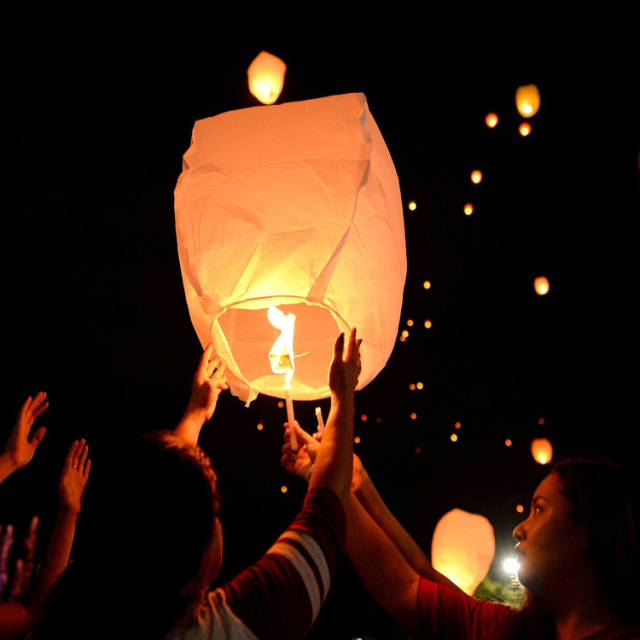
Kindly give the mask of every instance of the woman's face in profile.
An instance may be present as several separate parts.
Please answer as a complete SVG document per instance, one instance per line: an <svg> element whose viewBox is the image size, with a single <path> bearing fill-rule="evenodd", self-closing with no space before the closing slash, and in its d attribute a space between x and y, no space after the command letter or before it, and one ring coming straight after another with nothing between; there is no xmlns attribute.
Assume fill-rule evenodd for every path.
<svg viewBox="0 0 640 640"><path fill-rule="evenodd" d="M562 481L558 473L551 473L537 487L532 498L529 515L526 520L516 527L513 534L517 541L516 552L520 565L518 576L521 583L536 595L543 595L550 592L561 584L575 580L586 561L587 537L585 526L575 523L572 516L573 508L571 503L564 493Z"/></svg>

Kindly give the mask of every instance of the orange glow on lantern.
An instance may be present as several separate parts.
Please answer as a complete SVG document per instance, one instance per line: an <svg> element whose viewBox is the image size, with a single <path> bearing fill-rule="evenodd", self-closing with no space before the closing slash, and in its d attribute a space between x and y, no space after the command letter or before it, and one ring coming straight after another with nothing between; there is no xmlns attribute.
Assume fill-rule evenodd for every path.
<svg viewBox="0 0 640 640"><path fill-rule="evenodd" d="M516 511L519 513L523 513L524 511L524 507L522 504L518 504L516 507Z"/></svg>
<svg viewBox="0 0 640 640"><path fill-rule="evenodd" d="M258 431L262 431L263 429L263 425L262 423L258 423L257 425L257 429Z"/></svg>
<svg viewBox="0 0 640 640"><path fill-rule="evenodd" d="M497 126L498 122L498 115L492 112L486 115L485 121L486 125L490 128L493 128Z"/></svg>
<svg viewBox="0 0 640 640"><path fill-rule="evenodd" d="M175 192L176 235L185 294L193 326L203 347L211 342L224 365L231 393L248 404L260 393L285 399L282 374L275 374L266 355L274 344L274 331L266 312L272 306L295 317L295 370L290 391L292 400L319 400L330 396L327 376L336 337L354 327L366 338L361 348L363 362L358 388L364 388L384 367L396 342L406 270L404 207L392 158L362 93L354 93L311 100L234 110L196 121ZM359 273L372 274L364 284ZM350 171L338 170L347 161Z"/></svg>
<svg viewBox="0 0 640 640"><path fill-rule="evenodd" d="M450 440L453 442L457 442L458 440L458 436L456 433L452 433L450 436Z"/></svg>
<svg viewBox="0 0 640 640"><path fill-rule="evenodd" d="M520 135L524 137L528 136L531 132L531 126L528 122L524 122L519 125L519 131Z"/></svg>
<svg viewBox="0 0 640 640"><path fill-rule="evenodd" d="M534 289L537 294L541 296L546 295L549 291L550 287L549 282L547 278L543 276L534 279Z"/></svg>
<svg viewBox="0 0 640 640"><path fill-rule="evenodd" d="M510 447L512 446L512 440L508 438L504 441L505 446Z"/></svg>
<svg viewBox="0 0 640 640"><path fill-rule="evenodd" d="M270 105L276 102L281 92L283 87L286 68L286 64L279 58L263 50L251 63L247 70L248 80L250 92L261 102L266 105Z"/></svg>
<svg viewBox="0 0 640 640"><path fill-rule="evenodd" d="M457 429L460 429L462 425L461 426L461 422L457 421L454 423L454 427Z"/></svg>
<svg viewBox="0 0 640 640"><path fill-rule="evenodd" d="M282 485L280 489L283 494L287 493L288 489L289 488L285 485Z"/></svg>
<svg viewBox="0 0 640 640"><path fill-rule="evenodd" d="M367 415L368 414L362 414L361 417L361 421L366 422L368 418Z"/></svg>
<svg viewBox="0 0 640 640"><path fill-rule="evenodd" d="M545 419L543 417L539 417L537 423L543 425L541 424L545 424Z"/></svg>
<svg viewBox="0 0 640 640"><path fill-rule="evenodd" d="M416 413L412 413L411 412L410 417L412 420L416 420L417 419L417 415Z"/></svg>
<svg viewBox="0 0 640 640"><path fill-rule="evenodd" d="M407 322L407 326L412 327L414 323L412 319L408 319Z"/></svg>
<svg viewBox="0 0 640 640"><path fill-rule="evenodd" d="M531 446L531 452L535 461L542 465L547 464L551 461L553 454L553 449L550 441L545 438L537 438L532 441Z"/></svg>
<svg viewBox="0 0 640 640"><path fill-rule="evenodd" d="M414 390L416 389L416 385L412 383L412 384L409 385L410 390Z"/></svg>
<svg viewBox="0 0 640 640"><path fill-rule="evenodd" d="M423 284L424 289L429 290L431 287L431 283L429 280L425 280Z"/></svg>
<svg viewBox="0 0 640 640"><path fill-rule="evenodd" d="M464 211L465 215L469 216L473 214L474 209L473 205L470 203L468 203L464 205Z"/></svg>
<svg viewBox="0 0 640 640"><path fill-rule="evenodd" d="M359 436L355 436L354 438L354 442L355 444L359 444L361 441L360 437Z"/></svg>
<svg viewBox="0 0 640 640"><path fill-rule="evenodd" d="M530 117L536 114L540 106L540 96L539 91L536 85L531 84L518 87L515 96L515 100L518 111L523 117Z"/></svg>
<svg viewBox="0 0 640 640"><path fill-rule="evenodd" d="M416 385L416 387L418 390L422 390L424 388L424 384L422 382L418 382Z"/></svg>
<svg viewBox="0 0 640 640"><path fill-rule="evenodd" d="M437 524L433 534L431 555L433 567L454 582L466 593L471 596L476 588L485 577L491 565L495 552L495 538L493 528L488 520L483 516L458 509L453 509L444 515Z"/></svg>
<svg viewBox="0 0 640 640"><path fill-rule="evenodd" d="M477 184L479 184L482 180L483 176L481 171L479 170L475 170L471 172L471 179L472 183Z"/></svg>
<svg viewBox="0 0 640 640"><path fill-rule="evenodd" d="M426 319L424 324L425 328L430 329L432 326L432 321L428 319Z"/></svg>

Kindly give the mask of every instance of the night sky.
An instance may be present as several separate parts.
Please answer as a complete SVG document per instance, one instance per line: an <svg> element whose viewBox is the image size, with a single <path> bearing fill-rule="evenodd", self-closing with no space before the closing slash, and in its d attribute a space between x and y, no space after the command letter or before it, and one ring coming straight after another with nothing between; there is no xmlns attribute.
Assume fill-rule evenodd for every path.
<svg viewBox="0 0 640 640"><path fill-rule="evenodd" d="M631 47L606 48L588 36L558 46L539 36L541 46L525 49L513 38L435 36L397 30L398 45L362 34L349 44L342 31L326 46L320 38L193 39L177 27L159 32L117 26L100 37L97 31L32 29L18 25L16 44L5 45L2 196L4 356L2 440L26 395L47 390L51 404L42 421L49 430L31 465L0 488L0 524L14 522L19 538L32 513L41 513L43 540L55 514L57 478L70 440L84 435L90 441L94 483L127 434L174 426L184 409L201 348L188 316L176 247L173 192L195 119L258 104L247 89L246 67L263 48L280 57L289 65L280 103L357 91L364 92L396 165L404 204L408 266L400 326L410 337L396 345L385 369L356 398L356 449L393 512L427 550L439 516L455 506L487 515L496 530L495 578L502 578L499 562L512 545L511 533L545 469L533 461L528 448L533 437L549 437L557 456L593 452L635 465L636 405L636 219L638 215L638 79ZM284 412L273 398L261 396L249 407L226 393L200 440L219 473L225 536L223 581L260 556L295 515L306 486L279 468ZM368 596L345 560L312 637L346 637L369 633L392 638L396 630ZM519 136L514 89L530 82L540 87L541 106L528 137ZM318 403L327 415L328 401L295 404L298 419L311 430ZM550 293L542 298L533 291L533 279L542 274L550 280ZM501 118L495 130L483 124L490 110ZM473 186L468 176L474 168L483 171L483 183ZM90 484L86 498L86 519L92 511ZM466 202L474 203L473 216L462 213Z"/></svg>

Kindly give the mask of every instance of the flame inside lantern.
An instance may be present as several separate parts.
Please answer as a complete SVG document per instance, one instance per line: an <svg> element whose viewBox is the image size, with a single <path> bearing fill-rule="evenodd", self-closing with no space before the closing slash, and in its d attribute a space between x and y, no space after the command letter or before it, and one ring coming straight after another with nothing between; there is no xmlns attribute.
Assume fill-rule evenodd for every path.
<svg viewBox="0 0 640 640"><path fill-rule="evenodd" d="M285 374L285 389L291 391L291 382L295 368L294 361L293 343L294 327L296 316L291 313L285 314L275 306L270 306L268 310L268 318L270 323L281 332L271 348L268 355L272 371L276 374Z"/></svg>

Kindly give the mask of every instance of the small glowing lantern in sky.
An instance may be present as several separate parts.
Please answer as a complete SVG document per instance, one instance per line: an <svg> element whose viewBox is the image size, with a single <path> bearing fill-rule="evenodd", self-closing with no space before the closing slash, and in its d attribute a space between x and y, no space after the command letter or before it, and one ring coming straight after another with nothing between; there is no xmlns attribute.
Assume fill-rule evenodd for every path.
<svg viewBox="0 0 640 640"><path fill-rule="evenodd" d="M408 203L408 207L410 211L415 211L417 207L417 205L415 201L411 201Z"/></svg>
<svg viewBox="0 0 640 640"><path fill-rule="evenodd" d="M476 588L488 573L495 553L495 540L493 527L484 516L467 512L457 508L448 512L440 519L435 528L432 541L432 564L435 569L445 575L469 595L472 595Z"/></svg>
<svg viewBox="0 0 640 640"><path fill-rule="evenodd" d="M486 125L490 128L493 128L497 126L498 122L498 115L492 112L486 115L485 121Z"/></svg>
<svg viewBox="0 0 640 640"><path fill-rule="evenodd" d="M542 276L534 279L534 289L537 294L541 296L546 295L549 291L550 286L547 278Z"/></svg>
<svg viewBox="0 0 640 640"><path fill-rule="evenodd" d="M524 137L528 136L531 132L531 127L530 123L526 122L524 122L519 125L519 131L520 135Z"/></svg>
<svg viewBox="0 0 640 640"><path fill-rule="evenodd" d="M278 336L266 310L273 306L286 318L295 314L295 354L295 373L290 382L292 400L314 400L329 397L328 376L336 336L355 327L364 338L361 348L362 366L358 389L369 383L383 368L396 342L406 270L403 203L393 162L363 94L347 94L313 100L241 109L196 121L175 192L176 235L184 288L191 319L202 346L212 342L216 352L225 363L231 392L248 403L260 393L286 399L283 375L272 370L269 355Z"/></svg>
<svg viewBox="0 0 640 640"><path fill-rule="evenodd" d="M550 441L545 438L537 438L532 441L531 446L531 452L535 461L543 465L548 463L551 461L553 453L553 449Z"/></svg>
<svg viewBox="0 0 640 640"><path fill-rule="evenodd" d="M247 70L248 80L250 92L262 103L268 105L273 104L278 98L283 88L286 65L281 59L263 50L252 62Z"/></svg>
<svg viewBox="0 0 640 640"><path fill-rule="evenodd" d="M516 91L515 100L518 111L523 117L530 117L536 114L540 106L540 95L537 86L533 84L518 87Z"/></svg>
<svg viewBox="0 0 640 640"><path fill-rule="evenodd" d="M464 211L465 215L469 216L472 215L474 208L472 204L470 203L468 203L464 205Z"/></svg>
<svg viewBox="0 0 640 640"><path fill-rule="evenodd" d="M479 184L482 180L482 172L479 170L473 170L471 174L471 179L472 183L477 184Z"/></svg>

